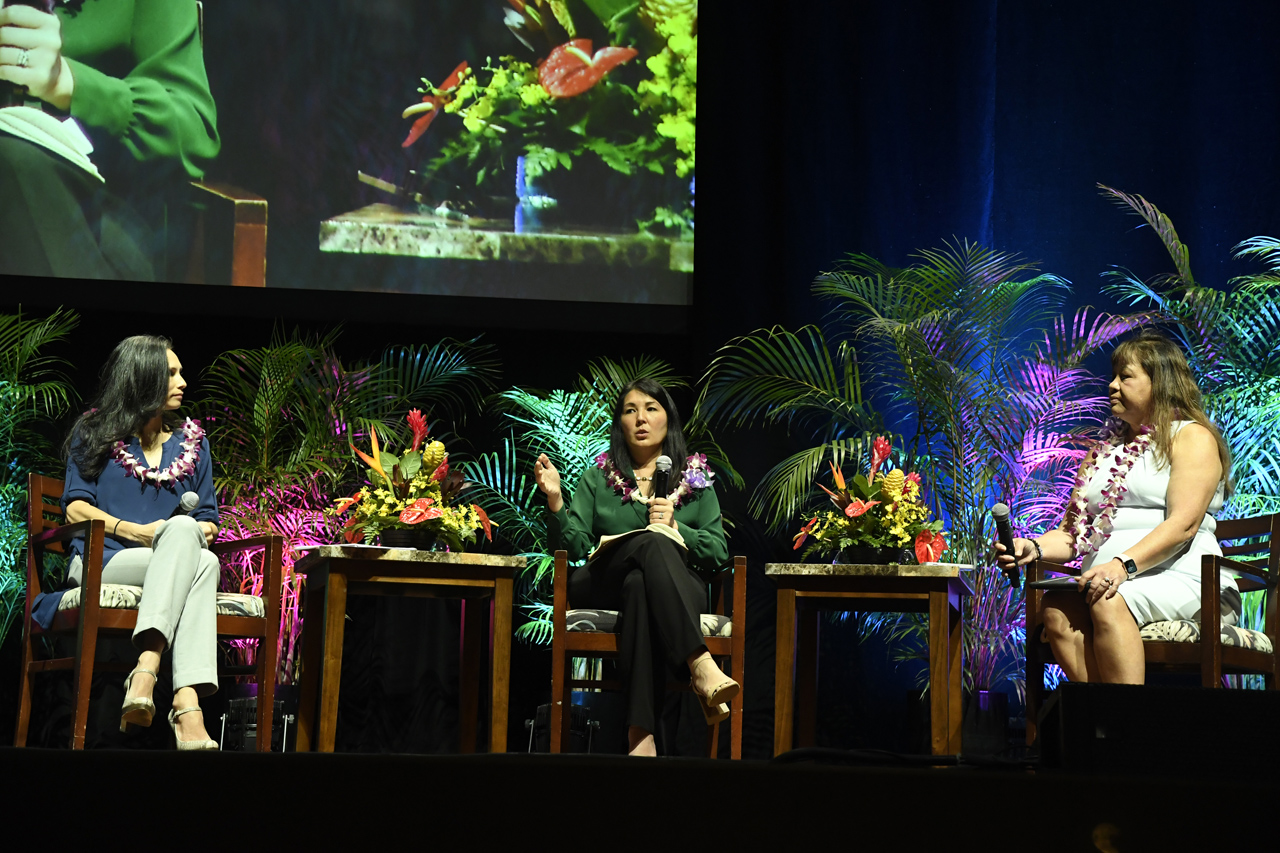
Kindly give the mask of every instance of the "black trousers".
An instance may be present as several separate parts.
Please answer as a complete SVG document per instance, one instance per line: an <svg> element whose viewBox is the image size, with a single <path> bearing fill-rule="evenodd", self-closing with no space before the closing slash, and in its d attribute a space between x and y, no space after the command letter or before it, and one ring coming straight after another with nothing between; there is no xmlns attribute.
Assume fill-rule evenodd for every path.
<svg viewBox="0 0 1280 853"><path fill-rule="evenodd" d="M0 133L0 274L145 281L155 280L152 246L153 232L129 204L109 191L102 182L66 160L26 140Z"/></svg>
<svg viewBox="0 0 1280 853"><path fill-rule="evenodd" d="M654 733L667 678L684 670L688 656L704 645L699 616L707 604L707 584L685 563L686 552L662 534L645 532L620 542L574 572L569 581L570 606L619 610L619 664L621 680L628 699L628 724Z"/></svg>

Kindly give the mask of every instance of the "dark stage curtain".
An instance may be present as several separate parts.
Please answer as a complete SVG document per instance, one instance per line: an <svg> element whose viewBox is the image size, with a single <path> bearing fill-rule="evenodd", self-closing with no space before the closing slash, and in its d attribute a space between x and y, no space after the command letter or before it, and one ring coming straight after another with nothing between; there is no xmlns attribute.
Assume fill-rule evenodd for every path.
<svg viewBox="0 0 1280 853"><path fill-rule="evenodd" d="M699 292L707 319L730 334L773 323L818 319L818 308L805 293L814 274L848 252L863 252L897 265L909 264L911 251L960 237L1021 254L1075 283L1080 302L1096 302L1098 274L1119 263L1147 276L1170 267L1157 240L1097 195L1096 181L1146 196L1168 213L1193 252L1193 268L1203 283L1220 284L1243 269L1228 259L1231 246L1248 236L1277 233L1276 98L1280 60L1267 41L1280 19L1280 5L1268 2L997 2L825 2L750 5L703 16L699 188Z"/></svg>

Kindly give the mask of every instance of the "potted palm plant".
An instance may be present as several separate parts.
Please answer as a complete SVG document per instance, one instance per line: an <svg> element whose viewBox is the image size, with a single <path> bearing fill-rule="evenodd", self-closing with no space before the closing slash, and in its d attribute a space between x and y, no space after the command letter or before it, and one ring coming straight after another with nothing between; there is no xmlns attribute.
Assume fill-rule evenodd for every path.
<svg viewBox="0 0 1280 853"><path fill-rule="evenodd" d="M1107 410L1101 382L1086 369L1085 360L1121 333L1151 319L1151 312L1119 316L1083 309L1068 317L1061 312L1068 284L1015 257L964 241L918 252L912 266L897 270L865 255L852 255L815 279L812 292L831 307L829 326L760 330L724 345L707 371L698 411L713 422L743 427L781 422L802 447L769 469L752 496L752 506L777 532L824 498L817 481L827 463L865 456L887 419L871 405L871 397L884 401L887 416L908 427L902 442L902 467L929 473L922 498L946 525L949 560L976 564L975 595L965 599L965 683L969 689L996 689L1009 680L1021 691L1021 593L994 571L989 507L999 500L1011 504L1019 536L1057 523L1087 441L1085 432ZM910 658L921 653L910 641L922 627L917 616L868 617Z"/></svg>

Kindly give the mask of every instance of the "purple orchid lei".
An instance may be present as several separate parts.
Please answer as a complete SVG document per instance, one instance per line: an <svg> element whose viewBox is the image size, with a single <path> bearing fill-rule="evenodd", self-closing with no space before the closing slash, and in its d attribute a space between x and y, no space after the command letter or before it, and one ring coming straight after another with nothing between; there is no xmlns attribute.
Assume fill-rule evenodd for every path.
<svg viewBox="0 0 1280 853"><path fill-rule="evenodd" d="M696 490L710 488L715 473L710 469L705 454L692 454L686 460L686 467L681 473L678 486L668 497L673 501L673 506L678 507L692 496ZM634 480L625 477L612 461L607 451L596 457L595 464L603 471L606 481L622 498L623 502L632 501L647 503L648 499L641 495Z"/></svg>
<svg viewBox="0 0 1280 853"><path fill-rule="evenodd" d="M143 483L153 485L158 489L162 486L179 481L194 474L200 451L200 445L205 433L198 423L188 417L182 428L183 434L182 451L168 468L158 471L150 468L127 450L124 440L118 441L113 445L112 456L124 469L126 476L133 476Z"/></svg>
<svg viewBox="0 0 1280 853"><path fill-rule="evenodd" d="M1110 537L1114 517L1128 489L1125 483L1128 473L1149 447L1151 442L1151 427L1143 424L1134 440L1120 445L1109 470L1111 477L1102 490L1099 503L1099 512L1095 517L1089 514L1085 493L1089 483L1099 467L1099 459L1114 452L1115 444L1103 454L1100 449L1078 475L1067 509L1073 520L1070 530L1073 536L1076 558L1082 558L1097 550ZM1117 441L1112 434L1111 442Z"/></svg>

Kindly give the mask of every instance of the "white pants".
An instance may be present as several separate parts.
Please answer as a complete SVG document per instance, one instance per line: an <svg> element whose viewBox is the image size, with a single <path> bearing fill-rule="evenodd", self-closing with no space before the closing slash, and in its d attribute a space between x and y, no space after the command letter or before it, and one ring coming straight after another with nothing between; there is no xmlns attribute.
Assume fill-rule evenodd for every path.
<svg viewBox="0 0 1280 853"><path fill-rule="evenodd" d="M202 697L217 691L216 653L216 598L220 569L217 557L208 550L203 532L197 522L186 516L176 516L162 524L153 540L153 548L128 548L117 553L103 569L102 583L141 586L144 590L138 610L138 621L133 636L135 645L140 634L151 629L159 631L172 652L172 672L173 690L191 686ZM70 567L69 578L79 585L82 569L77 558Z"/></svg>

